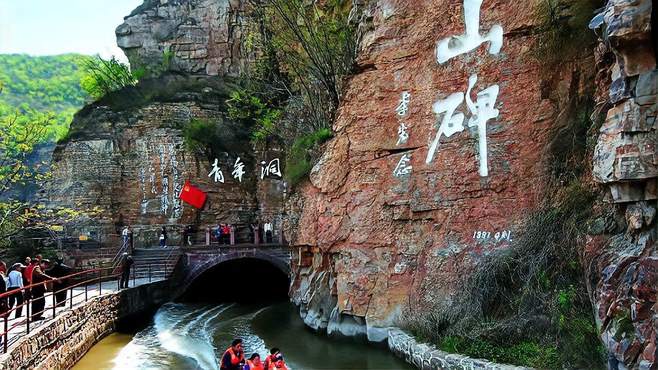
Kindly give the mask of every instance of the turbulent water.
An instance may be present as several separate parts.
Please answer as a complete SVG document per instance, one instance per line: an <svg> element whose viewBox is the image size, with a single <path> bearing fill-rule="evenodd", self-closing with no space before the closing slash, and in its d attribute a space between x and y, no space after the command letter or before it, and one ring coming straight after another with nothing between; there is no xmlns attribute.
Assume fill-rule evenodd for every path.
<svg viewBox="0 0 658 370"><path fill-rule="evenodd" d="M247 355L257 352L264 356L267 352L267 348L275 346L281 348L287 363L291 369L405 369L409 367L384 349L350 339L337 339L314 333L304 326L294 307L289 302L266 306L235 304L208 305L181 303L169 303L160 308L154 316L152 324L131 337L124 334L113 334L99 343L76 365L75 370L94 369L192 369L219 370L218 360L233 338L242 337Z"/></svg>

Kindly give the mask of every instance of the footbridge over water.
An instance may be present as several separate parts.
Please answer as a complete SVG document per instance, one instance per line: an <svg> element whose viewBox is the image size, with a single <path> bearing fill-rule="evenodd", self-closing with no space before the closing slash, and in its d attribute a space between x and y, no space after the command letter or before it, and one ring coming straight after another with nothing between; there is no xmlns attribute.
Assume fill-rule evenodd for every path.
<svg viewBox="0 0 658 370"><path fill-rule="evenodd" d="M258 302L287 297L290 281L292 254L289 246L281 244L236 244L133 249L134 264L130 271L129 289L120 289L120 278L122 274L119 266L94 267L62 277L67 285L55 292L46 292L42 299L44 304L37 312L35 302L19 303L0 319L0 370L19 368L54 368L44 364L57 362L59 357L67 359L62 362L71 365L97 341L100 333L109 333L121 319L150 310L166 302L179 298L193 302L201 300L205 302ZM43 346L44 338L85 338L72 346L69 341L61 340L51 345ZM47 283L43 282L21 289L26 292ZM19 307L28 314L21 317L16 316ZM67 297L58 303L57 298L64 291ZM0 299L6 299L12 292L0 294ZM121 256L127 248L119 250L117 258ZM53 358L49 353L58 353Z"/></svg>

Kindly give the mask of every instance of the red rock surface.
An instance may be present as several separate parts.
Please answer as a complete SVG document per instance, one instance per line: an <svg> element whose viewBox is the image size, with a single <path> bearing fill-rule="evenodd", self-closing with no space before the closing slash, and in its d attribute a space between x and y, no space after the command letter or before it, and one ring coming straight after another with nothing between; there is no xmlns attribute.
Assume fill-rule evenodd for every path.
<svg viewBox="0 0 658 370"><path fill-rule="evenodd" d="M334 126L336 137L329 143L320 162L313 170L303 197L296 204L301 210L295 244L319 247L319 253L328 257L315 259L315 263L298 269L292 293L311 327L320 327L349 315L364 319L371 339L380 339L383 331L376 329L391 325L404 305L448 301L457 284L482 255L509 244L507 238L495 237L513 229L542 197L546 172L545 154L550 134L559 126L558 115L577 88L578 67L568 63L562 64L563 70L554 71L553 91L546 93L542 82L546 73L530 51L537 39L529 32L539 23L532 3L522 9L516 1L483 1L480 26L483 34L495 24L501 24L504 31L502 51L497 55L488 54L488 43L439 65L435 55L437 42L445 37L464 33L462 0L437 1L380 1L371 3L364 13L373 20L361 38L358 62L361 72L351 78ZM501 87L495 107L501 113L487 123L489 176L483 177L478 174L478 138L476 128L467 128L447 138L443 135L437 155L430 164L425 164L429 143L436 134L439 122L431 107L436 101L456 92L467 92L469 76L477 73L478 80L471 95L495 83ZM411 154L412 174L406 177L394 177L393 172L403 154ZM399 117L396 112L403 90L411 94L407 116ZM409 139L405 145L396 146L400 121L408 127ZM465 126L470 113L463 103L458 109L466 114ZM331 279L319 279L322 271L330 275Z"/></svg>

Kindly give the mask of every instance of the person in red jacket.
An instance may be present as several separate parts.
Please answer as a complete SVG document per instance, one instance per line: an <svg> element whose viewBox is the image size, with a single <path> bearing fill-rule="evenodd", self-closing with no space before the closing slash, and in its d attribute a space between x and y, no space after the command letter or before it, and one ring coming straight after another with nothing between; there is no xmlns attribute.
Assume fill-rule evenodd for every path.
<svg viewBox="0 0 658 370"><path fill-rule="evenodd" d="M265 358L264 365L265 370L269 370L271 364L273 359L280 353L280 350L276 347L274 347L270 349L270 355L269 355Z"/></svg>
<svg viewBox="0 0 658 370"><path fill-rule="evenodd" d="M222 243L227 245L230 244L230 239L231 229L229 224L224 224L222 227L222 233L223 239Z"/></svg>
<svg viewBox="0 0 658 370"><path fill-rule="evenodd" d="M272 360L270 364L270 368L266 370L288 370L288 369L283 359L283 355L279 352Z"/></svg>
<svg viewBox="0 0 658 370"><path fill-rule="evenodd" d="M33 271L40 263L41 259L41 255L37 255L35 259L32 259L30 263L26 268L24 271L24 276L27 281L28 285L32 284L32 275Z"/></svg>
<svg viewBox="0 0 658 370"><path fill-rule="evenodd" d="M221 361L220 370L241 370L245 362L244 354L242 346L242 339L237 339L233 340L230 347L227 349L222 357Z"/></svg>

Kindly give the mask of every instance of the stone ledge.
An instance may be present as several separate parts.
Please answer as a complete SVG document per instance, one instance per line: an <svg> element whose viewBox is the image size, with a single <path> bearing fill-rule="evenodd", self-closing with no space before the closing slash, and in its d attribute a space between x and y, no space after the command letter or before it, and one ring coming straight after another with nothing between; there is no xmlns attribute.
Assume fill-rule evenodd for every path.
<svg viewBox="0 0 658 370"><path fill-rule="evenodd" d="M388 345L390 350L397 356L421 370L459 370L486 369L509 370L524 370L528 368L496 363L481 359L476 359L457 354L453 354L442 351L431 345L417 342L414 337L397 328L391 328L388 332Z"/></svg>

